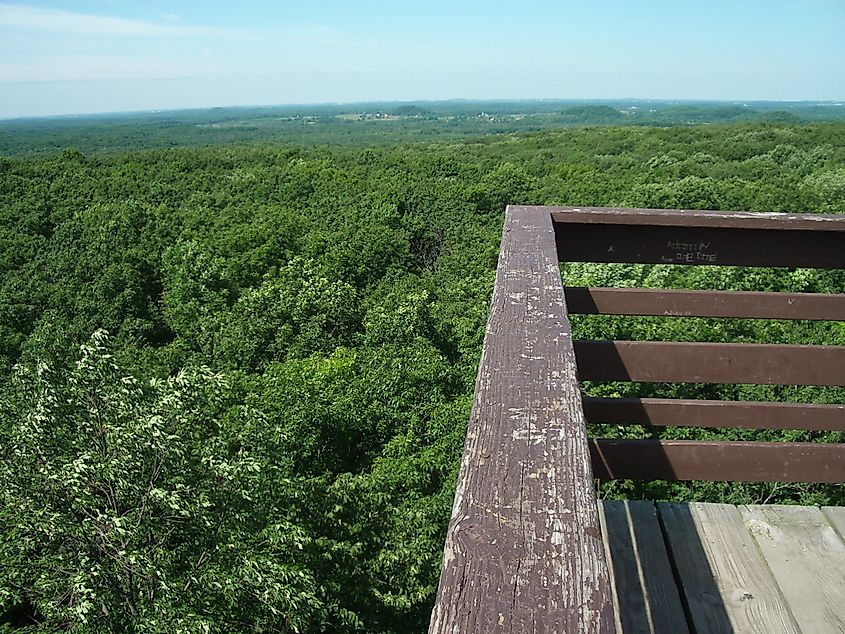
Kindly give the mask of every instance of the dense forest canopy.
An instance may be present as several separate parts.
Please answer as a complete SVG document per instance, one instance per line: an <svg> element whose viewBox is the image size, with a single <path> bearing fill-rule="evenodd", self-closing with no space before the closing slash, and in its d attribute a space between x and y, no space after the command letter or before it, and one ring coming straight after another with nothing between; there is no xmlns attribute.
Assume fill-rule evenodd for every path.
<svg viewBox="0 0 845 634"><path fill-rule="evenodd" d="M400 120L336 120L326 146L247 135L248 144L234 144L194 124L191 138L127 118L102 137L97 122L66 124L81 150L46 151L51 123L4 125L0 179L0 620L0 631L277 632L424 632L433 601L496 265L504 206L509 203L845 213L845 123L771 121L667 127L633 126L557 127L467 137L405 143L437 108L421 103L414 109L384 111ZM844 274L806 270L565 265L564 279L578 284L843 292ZM573 320L577 336L845 344L843 323L605 317ZM671 499L845 503L843 487L620 482L602 486L601 495ZM640 388L654 394L845 402L842 389L659 385ZM597 116L616 124L612 107L557 104L554 116L575 123ZM675 428L675 437L761 437L759 432ZM766 432L768 438L836 440L836 433ZM366 131L378 125L406 126L377 142ZM630 385L588 385L594 393L628 394ZM143 139L114 140L132 127ZM135 142L150 149L123 152ZM656 430L634 428L644 438Z"/></svg>

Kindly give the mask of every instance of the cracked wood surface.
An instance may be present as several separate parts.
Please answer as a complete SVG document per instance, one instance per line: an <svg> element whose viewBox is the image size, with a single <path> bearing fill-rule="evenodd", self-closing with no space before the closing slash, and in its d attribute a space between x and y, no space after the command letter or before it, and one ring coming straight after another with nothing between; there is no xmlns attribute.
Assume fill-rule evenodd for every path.
<svg viewBox="0 0 845 634"><path fill-rule="evenodd" d="M789 607L736 506L725 504L691 503L658 503L657 507L664 529L667 543L673 559L694 631L700 634L721 634L731 632L762 634L798 634L802 631L795 624Z"/></svg>
<svg viewBox="0 0 845 634"><path fill-rule="evenodd" d="M615 626L584 421L551 217L548 210L508 207L494 291L453 510L445 546L440 583L429 632L482 632L614 632Z"/></svg>
<svg viewBox="0 0 845 634"><path fill-rule="evenodd" d="M699 634L719 634L739 632L810 634L845 631L845 580L841 572L845 563L845 542L842 531L845 509L838 507L819 508L806 506L657 503L657 515L653 502L631 501L605 501L600 503L615 600L618 633L654 634L692 632Z"/></svg>
<svg viewBox="0 0 845 634"><path fill-rule="evenodd" d="M802 632L845 632L845 584L842 571L845 566L845 543L830 521L830 516L818 508L780 505L751 505L738 507L743 520L756 541Z"/></svg>

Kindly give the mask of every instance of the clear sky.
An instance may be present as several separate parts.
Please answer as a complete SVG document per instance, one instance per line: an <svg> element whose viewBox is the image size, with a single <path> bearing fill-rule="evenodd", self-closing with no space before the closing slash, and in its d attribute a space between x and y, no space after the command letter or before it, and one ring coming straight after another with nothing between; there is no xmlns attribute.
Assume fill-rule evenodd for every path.
<svg viewBox="0 0 845 634"><path fill-rule="evenodd" d="M25 3L0 3L0 117L238 105L434 99L627 98L740 100L845 100L845 0L520 0L435 0L378 2L374 0L256 0L45 0Z"/></svg>

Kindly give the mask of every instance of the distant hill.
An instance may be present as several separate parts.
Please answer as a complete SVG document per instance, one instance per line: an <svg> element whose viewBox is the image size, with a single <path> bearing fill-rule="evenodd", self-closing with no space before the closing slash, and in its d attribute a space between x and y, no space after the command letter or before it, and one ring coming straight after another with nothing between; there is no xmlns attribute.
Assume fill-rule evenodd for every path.
<svg viewBox="0 0 845 634"><path fill-rule="evenodd" d="M655 116L656 120L661 122L686 124L705 123L730 122L754 119L760 117L760 112L747 106L723 104L679 104L669 106L657 112Z"/></svg>
<svg viewBox="0 0 845 634"><path fill-rule="evenodd" d="M626 115L614 108L606 105L580 105L564 109L560 112L565 118L573 123L595 124L602 123L612 123L624 121Z"/></svg>
<svg viewBox="0 0 845 634"><path fill-rule="evenodd" d="M393 114L400 116L412 117L415 116L424 116L430 114L428 111L418 106L409 104L406 104L399 106L393 110Z"/></svg>

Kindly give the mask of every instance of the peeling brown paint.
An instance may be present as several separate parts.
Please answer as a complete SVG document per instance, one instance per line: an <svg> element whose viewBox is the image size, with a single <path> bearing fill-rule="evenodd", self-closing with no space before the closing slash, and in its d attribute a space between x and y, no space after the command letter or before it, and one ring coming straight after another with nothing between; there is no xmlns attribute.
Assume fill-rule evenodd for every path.
<svg viewBox="0 0 845 634"><path fill-rule="evenodd" d="M508 207L496 281L451 522L446 540L440 585L429 631L433 633L518 632L612 633L615 629L584 420L575 368L575 359L561 281L552 220L548 210Z"/></svg>

